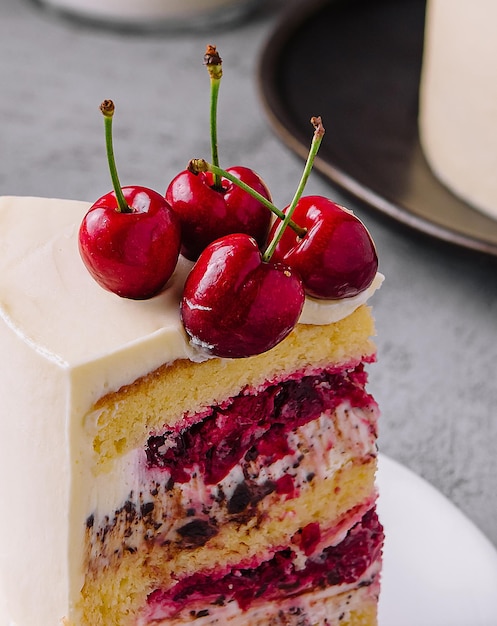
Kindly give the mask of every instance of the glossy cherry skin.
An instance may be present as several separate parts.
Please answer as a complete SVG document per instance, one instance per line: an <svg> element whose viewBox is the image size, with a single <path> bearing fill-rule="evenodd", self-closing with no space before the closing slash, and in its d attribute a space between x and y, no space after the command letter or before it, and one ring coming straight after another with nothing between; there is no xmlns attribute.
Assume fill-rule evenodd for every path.
<svg viewBox="0 0 497 626"><path fill-rule="evenodd" d="M235 184L226 179L222 179L222 190L215 190L213 176L210 172L195 174L186 170L176 176L168 186L165 196L167 200L180 217L183 235L181 252L187 259L196 260L204 248L213 241L225 235L233 233L244 233L254 237L261 249L264 247L269 231L271 219L271 211ZM262 179L253 170L238 165L227 170L270 201L270 193Z"/></svg>
<svg viewBox="0 0 497 626"><path fill-rule="evenodd" d="M161 290L172 274L177 264L181 241L181 230L179 220L161 194L145 187L131 186L122 188L123 194L132 212L118 212L115 193L111 192L102 197L92 205L82 221L79 232L79 250L84 263L91 275L102 287L123 297L134 299L145 299L151 297Z"/></svg>
<svg viewBox="0 0 497 626"><path fill-rule="evenodd" d="M219 239L209 245L202 253L187 278L181 303L181 316L185 329L193 344L218 357L240 358L259 354L272 348L289 334L298 321L303 307L305 296L300 278L285 265L263 262L256 240L245 234L232 234Z"/></svg>
<svg viewBox="0 0 497 626"><path fill-rule="evenodd" d="M307 229L306 235L300 239L291 228L286 228L272 257L273 261L287 264L301 276L307 294L313 297L323 299L340 299L354 296L366 289L372 283L378 268L378 258L373 240L362 222L349 211L324 197L318 196L308 196L300 199L291 218L300 226ZM271 232L271 238L279 224L275 223Z"/></svg>

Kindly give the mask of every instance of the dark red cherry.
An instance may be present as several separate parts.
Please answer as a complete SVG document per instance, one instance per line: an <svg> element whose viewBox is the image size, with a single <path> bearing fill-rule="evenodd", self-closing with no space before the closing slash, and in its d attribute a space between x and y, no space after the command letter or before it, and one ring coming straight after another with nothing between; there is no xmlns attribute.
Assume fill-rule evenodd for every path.
<svg viewBox="0 0 497 626"><path fill-rule="evenodd" d="M372 282L378 268L378 258L373 240L362 222L349 211L324 197L318 196L307 196L299 199L292 217L299 226L305 228L308 232L302 237L298 237L292 229L286 228L270 260L288 265L301 276L307 294L316 298L329 299L339 299L354 296L366 289ZM278 221L273 227L270 237L272 238L277 227Z"/></svg>
<svg viewBox="0 0 497 626"><path fill-rule="evenodd" d="M233 233L244 233L253 237L261 249L264 247L270 227L271 212L258 201L227 179L221 179L221 188L215 188L213 174L206 172L195 174L187 169L176 176L168 186L165 197L180 218L182 229L182 254L190 260L195 260L209 243L225 235ZM270 201L270 193L262 179L250 168L239 166L226 170Z"/></svg>
<svg viewBox="0 0 497 626"><path fill-rule="evenodd" d="M129 211L119 211L115 192L111 192L103 196L92 205L82 221L79 232L79 248L82 259L93 278L104 288L126 298L139 299L149 298L161 290L174 271L179 256L180 242L180 226L178 218L166 201L159 193L147 188L135 186L121 188L128 207Z"/></svg>
<svg viewBox="0 0 497 626"><path fill-rule="evenodd" d="M135 299L144 299L155 295L165 284L173 273L178 259L180 246L180 221L163 196L153 190L139 186L121 187L114 158L112 124L115 108L113 101L108 99L101 102L100 109L104 119L107 159L114 190L103 196L92 205L83 220L79 230L79 248L82 259L89 272L102 287L123 297Z"/></svg>
<svg viewBox="0 0 497 626"><path fill-rule="evenodd" d="M217 240L209 245L202 253L187 278L181 303L181 315L184 327L193 344L218 357L240 358L259 354L272 348L289 334L299 319L304 303L304 291L299 277L289 268L279 263L263 262L256 240L245 234L232 234Z"/></svg>

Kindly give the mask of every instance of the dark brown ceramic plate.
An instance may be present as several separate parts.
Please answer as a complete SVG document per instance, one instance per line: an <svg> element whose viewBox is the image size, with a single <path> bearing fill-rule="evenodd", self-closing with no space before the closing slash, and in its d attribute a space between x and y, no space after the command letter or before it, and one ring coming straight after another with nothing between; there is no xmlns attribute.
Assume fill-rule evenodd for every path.
<svg viewBox="0 0 497 626"><path fill-rule="evenodd" d="M417 130L418 94L423 42L425 0L302 0L295 3L273 32L261 54L259 69L260 91L272 126L285 143L300 156L306 158L312 135L311 116L321 114L326 132L315 167L333 183L363 202L400 222L420 231L448 242L497 256L497 222L474 209L451 193L434 177L423 156Z"/></svg>

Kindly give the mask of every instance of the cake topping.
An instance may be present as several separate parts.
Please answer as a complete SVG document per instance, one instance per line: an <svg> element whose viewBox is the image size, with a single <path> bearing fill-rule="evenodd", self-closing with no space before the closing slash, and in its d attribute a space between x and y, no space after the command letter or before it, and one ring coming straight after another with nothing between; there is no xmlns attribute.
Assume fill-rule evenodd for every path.
<svg viewBox="0 0 497 626"><path fill-rule="evenodd" d="M112 121L114 113L114 103L107 99L100 107L105 121L107 154L114 190L96 201L85 216L79 229L79 248L82 259L93 278L104 288L126 298L143 299L153 296L166 284L175 269L179 254L180 242L180 221L163 196L151 189L139 186L129 186L121 188L115 164L112 140Z"/></svg>
<svg viewBox="0 0 497 626"><path fill-rule="evenodd" d="M203 252L187 280L181 306L182 322L192 342L215 356L246 357L266 351L287 336L300 317L299 293L322 299L339 299L356 296L368 288L376 275L378 264L376 252L372 239L362 223L352 213L323 197L302 195L325 131L320 117L315 117L310 120L315 129L309 153L302 176L292 201L285 211L279 211L269 200L263 203L280 218L273 226L269 245L261 258L253 261L258 273L250 273L250 266L242 267L246 261L242 249L248 245L248 240L235 236L220 238ZM193 171L207 171L213 174L228 175L225 171L200 159L190 161L189 168ZM263 276L274 274L275 269L282 274L274 283L265 287L274 289L273 293L263 293ZM258 308L262 303L266 308L267 320ZM283 277L292 278L292 282L285 281Z"/></svg>
<svg viewBox="0 0 497 626"><path fill-rule="evenodd" d="M356 296L371 285L378 269L378 260L375 247L371 237L361 221L349 211L322 196L307 196L299 200L293 214L295 221L308 230L304 238L295 237L291 230L284 231L280 240L275 247L272 259L289 265L301 276L305 287L306 294L315 298L336 299ZM277 223L271 234L276 231Z"/></svg>
<svg viewBox="0 0 497 626"><path fill-rule="evenodd" d="M305 295L300 279L290 268L282 264L263 261L261 253L254 239L245 234L239 233L225 236L210 244L201 254L186 280L181 306L182 322L193 344L216 356L236 358L251 356L267 351L287 336L297 323L303 308Z"/></svg>
<svg viewBox="0 0 497 626"><path fill-rule="evenodd" d="M236 184L258 199L279 218L273 225L269 238L270 242L263 256L265 261L273 260L289 266L298 273L303 282L306 295L316 298L333 300L357 296L371 285L378 269L378 258L373 240L364 225L352 212L324 197L318 196L301 197L325 132L321 118L314 116L311 120L315 130L309 153L300 182L291 204L282 212L268 200L262 198L219 167L200 159L191 160L188 168L195 172L208 172L214 175L228 176Z"/></svg>
<svg viewBox="0 0 497 626"><path fill-rule="evenodd" d="M204 248L211 242L224 235L234 233L245 233L253 237L262 249L265 244L270 226L271 214L256 197L250 195L243 189L232 183L230 179L221 177L219 173L194 172L189 168L178 174L170 183L166 191L166 198L180 218L183 232L181 253L188 259L196 260ZM222 64L221 59L214 46L207 46L204 62L209 72L211 88L210 127L212 161L214 166L219 166L217 131L217 104L219 87L222 75ZM235 166L227 169L232 176L244 182L266 199L271 198L268 188L259 175L247 167Z"/></svg>
<svg viewBox="0 0 497 626"><path fill-rule="evenodd" d="M164 196L144 187L121 187L114 162L111 130L114 106L111 100L100 105L105 121L107 154L114 191L96 201L85 216L79 232L79 245L83 261L94 278L105 288L127 298L142 299L154 296L165 286L176 266L180 249L186 259L196 262L186 280L179 306L182 323L192 346L211 356L237 358L252 356L269 350L286 337L298 322L307 296L315 303L353 299L370 291L379 266L374 242L363 224L353 213L324 197L302 195L325 132L321 117L312 117L314 133L305 167L291 203L283 211L276 207L264 182L253 170L242 166L223 169L219 166L217 142L217 101L222 72L221 58L214 46L208 46L204 59L211 81L210 121L212 164L203 159L192 159L187 168L171 181Z"/></svg>
<svg viewBox="0 0 497 626"><path fill-rule="evenodd" d="M378 269L378 261L375 247L371 237L362 222L349 211L324 197L318 196L301 197L325 131L320 117L311 118L315 130L309 154L300 183L291 204L284 210L285 218L282 223L275 223L270 234L271 243L265 256L271 255L274 260L288 264L299 274L303 282L306 294L315 298L338 299L356 296L371 285ZM305 235L296 237L286 226L292 217L305 231Z"/></svg>

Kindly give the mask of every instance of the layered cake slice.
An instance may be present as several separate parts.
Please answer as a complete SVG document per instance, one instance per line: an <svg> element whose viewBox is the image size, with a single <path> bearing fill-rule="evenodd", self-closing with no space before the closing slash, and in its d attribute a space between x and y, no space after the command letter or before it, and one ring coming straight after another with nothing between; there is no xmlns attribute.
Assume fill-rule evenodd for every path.
<svg viewBox="0 0 497 626"><path fill-rule="evenodd" d="M0 554L0 623L21 626L132 626L238 624L246 626L375 625L383 535L375 510L377 406L366 390L366 365L375 359L373 320L366 302L381 282L380 274L361 294L336 301L307 300L298 326L270 351L240 359L212 357L192 345L181 323L178 304L191 263L181 259L165 290L145 301L122 299L100 288L87 273L77 253L78 228L89 206L85 203L35 198L3 198L0 202L0 325L1 489L7 508L0 524L4 540Z"/></svg>

